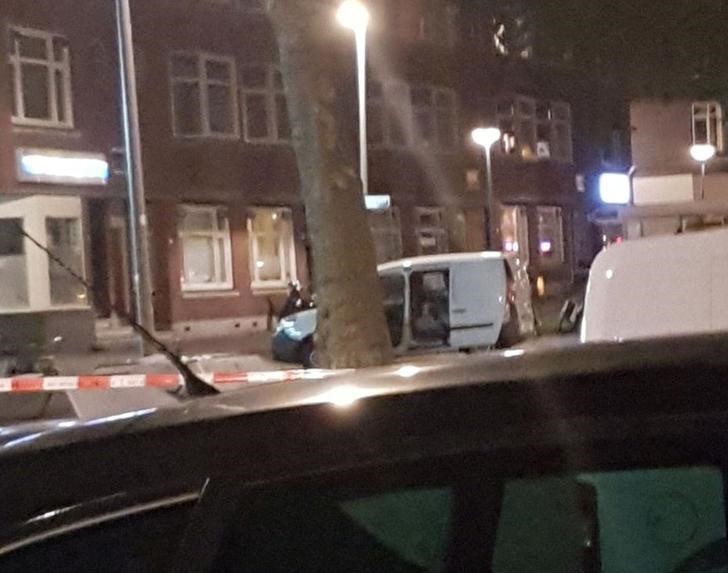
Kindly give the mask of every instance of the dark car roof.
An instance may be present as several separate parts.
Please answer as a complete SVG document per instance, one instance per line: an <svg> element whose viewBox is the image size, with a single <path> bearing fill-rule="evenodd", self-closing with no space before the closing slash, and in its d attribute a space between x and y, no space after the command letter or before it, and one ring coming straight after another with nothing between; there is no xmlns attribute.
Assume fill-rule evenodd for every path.
<svg viewBox="0 0 728 573"><path fill-rule="evenodd" d="M39 449L174 426L194 424L219 419L328 403L343 405L373 397L403 395L473 385L491 386L506 383L525 383L521 390L526 393L536 390L529 383L566 381L586 376L634 373L695 367L697 376L700 368L728 368L728 335L710 335L693 337L592 345L581 345L553 350L536 351L510 350L472 356L448 355L419 359L384 367L342 372L318 380L315 371L310 372L307 380L260 385L206 398L195 399L170 408L149 408L86 421L46 421L0 431L0 458ZM669 389L670 380L665 380L665 391Z"/></svg>

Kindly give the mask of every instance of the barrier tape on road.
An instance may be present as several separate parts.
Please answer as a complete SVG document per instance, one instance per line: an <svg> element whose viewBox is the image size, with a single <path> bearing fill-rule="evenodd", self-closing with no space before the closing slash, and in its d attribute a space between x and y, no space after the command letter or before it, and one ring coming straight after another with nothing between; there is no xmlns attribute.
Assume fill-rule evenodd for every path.
<svg viewBox="0 0 728 573"><path fill-rule="evenodd" d="M43 377L23 376L8 378L0 378L0 394L9 393L53 392L83 390L99 390L145 388L173 389L184 383L182 377L177 374L146 374L132 375L103 375ZM337 373L336 371L315 369L301 370L262 371L256 372L208 373L197 374L202 380L213 385L236 384L246 384L253 385L300 380L319 380L327 378Z"/></svg>

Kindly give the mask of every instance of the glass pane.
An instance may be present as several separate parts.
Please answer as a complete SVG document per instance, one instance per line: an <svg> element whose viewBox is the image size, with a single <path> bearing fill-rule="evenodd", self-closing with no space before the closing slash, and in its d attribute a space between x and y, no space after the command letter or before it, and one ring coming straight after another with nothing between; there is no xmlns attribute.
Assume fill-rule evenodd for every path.
<svg viewBox="0 0 728 573"><path fill-rule="evenodd" d="M18 103L16 96L16 84L15 65L10 64L7 71L9 80L9 94L12 107L11 108L11 112L13 117L18 117L19 113L18 107Z"/></svg>
<svg viewBox="0 0 728 573"><path fill-rule="evenodd" d="M286 99L283 94L280 94L275 97L276 107L276 114L278 134L278 138L281 140L289 140L291 137L291 129Z"/></svg>
<svg viewBox="0 0 728 573"><path fill-rule="evenodd" d="M456 122L453 111L452 110L438 112L437 118L438 142L441 148L446 149L452 149L456 144L457 137Z"/></svg>
<svg viewBox="0 0 728 573"><path fill-rule="evenodd" d="M452 489L445 487L392 490L367 496L351 497L336 496L329 492L306 492L292 491L256 497L244 510L232 535L228 537L212 569L223 573L243 570L247 572L296 571L386 572L444 571L446 552L450 538L453 498Z"/></svg>
<svg viewBox="0 0 728 573"><path fill-rule="evenodd" d="M274 89L281 91L283 90L283 84L282 75L280 71L278 70L274 70L273 73L273 83Z"/></svg>
<svg viewBox="0 0 728 573"><path fill-rule="evenodd" d="M24 64L21 66L22 78L22 95L24 103L24 117L30 119L51 120L50 107L49 74L49 68L43 65L29 64Z"/></svg>
<svg viewBox="0 0 728 573"><path fill-rule="evenodd" d="M217 282L215 269L214 246L213 238L208 237L191 236L184 239L183 243L184 281L189 284L204 284Z"/></svg>
<svg viewBox="0 0 728 573"><path fill-rule="evenodd" d="M250 66L242 68L241 79L241 83L244 88L263 88L267 86L267 68L263 66Z"/></svg>
<svg viewBox="0 0 728 573"><path fill-rule="evenodd" d="M51 253L77 274L83 275L83 254L79 220L74 218L46 218L46 234L47 246ZM58 263L49 259L49 272L51 305L86 304L86 292L83 285Z"/></svg>
<svg viewBox="0 0 728 573"><path fill-rule="evenodd" d="M538 209L539 254L543 259L552 260L559 262L563 260L563 248L562 239L563 235L561 213L560 208L551 208L543 207Z"/></svg>
<svg viewBox="0 0 728 573"><path fill-rule="evenodd" d="M184 232L211 233L215 228L215 224L212 210L203 210L191 209L184 212L183 216L182 227Z"/></svg>
<svg viewBox="0 0 728 573"><path fill-rule="evenodd" d="M172 70L173 76L177 78L196 79L198 78L198 60L197 56L189 54L176 54L172 56Z"/></svg>
<svg viewBox="0 0 728 573"><path fill-rule="evenodd" d="M492 569L495 573L530 571L553 573L568 571L595 572L599 571L668 573L685 572L723 572L727 570L725 508L722 473L715 467L686 467L582 474L564 477L512 480L506 484L497 534Z"/></svg>
<svg viewBox="0 0 728 573"><path fill-rule="evenodd" d="M176 132L181 135L195 135L202 133L201 124L201 114L199 84L195 83L175 83L173 87L175 122Z"/></svg>
<svg viewBox="0 0 728 573"><path fill-rule="evenodd" d="M417 140L422 143L430 144L435 142L435 132L434 117L430 110L419 112L415 112L414 117Z"/></svg>
<svg viewBox="0 0 728 573"><path fill-rule="evenodd" d="M19 34L16 37L19 47L19 52L21 57L46 60L48 59L47 47L47 43L45 38L30 37Z"/></svg>
<svg viewBox="0 0 728 573"><path fill-rule="evenodd" d="M217 240L218 273L218 275L220 282L227 282L229 278L227 274L227 252L226 243L224 239L221 238Z"/></svg>
<svg viewBox="0 0 728 573"><path fill-rule="evenodd" d="M269 136L266 96L262 94L246 94L244 99L245 111L246 135L248 139L267 139Z"/></svg>
<svg viewBox="0 0 728 573"><path fill-rule="evenodd" d="M0 286L0 308L18 308L28 306L27 268L23 236L19 234L18 225L22 225L22 219L0 219Z"/></svg>
<svg viewBox="0 0 728 573"><path fill-rule="evenodd" d="M63 71L57 70L54 72L56 96L57 114L58 121L63 122L67 122L66 113L66 95Z"/></svg>
<svg viewBox="0 0 728 573"><path fill-rule="evenodd" d="M257 272L258 280L263 281L280 281L284 279L281 275L281 256L279 248L279 236L266 234L257 236L257 257L255 261Z"/></svg>
<svg viewBox="0 0 728 573"><path fill-rule="evenodd" d="M65 38L57 37L53 37L53 44L54 58L56 62L61 62L65 61L68 48L68 43Z"/></svg>
<svg viewBox="0 0 728 573"><path fill-rule="evenodd" d="M209 114L209 129L211 133L229 134L234 133L232 101L230 89L228 86L214 85L208 85L208 92Z"/></svg>
<svg viewBox="0 0 728 573"><path fill-rule="evenodd" d="M230 83L231 68L229 62L211 60L207 60L206 63L207 80L220 81Z"/></svg>

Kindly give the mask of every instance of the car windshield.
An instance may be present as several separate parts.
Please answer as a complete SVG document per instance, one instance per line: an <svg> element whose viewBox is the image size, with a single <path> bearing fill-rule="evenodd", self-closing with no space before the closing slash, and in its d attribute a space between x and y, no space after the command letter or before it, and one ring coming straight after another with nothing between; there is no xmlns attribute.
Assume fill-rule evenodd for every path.
<svg viewBox="0 0 728 573"><path fill-rule="evenodd" d="M704 345L728 335L728 111L728 0L694 0L670 3L600 0L0 0L0 444L35 439L25 423L133 420L204 396L285 381L289 389L270 388L273 408L331 396L306 384L348 374L395 373L385 392L400 391L403 379L419 390L433 383L498 381L527 366L539 381L596 364L595 353L610 352L609 366L620 372L665 344L686 344L699 360ZM442 547L433 544L433 562L415 563L403 549L388 556L401 569L436 567ZM559 413L565 406L544 394L541 407ZM355 506L330 506L349 520ZM427 378L429 366L449 372Z"/></svg>

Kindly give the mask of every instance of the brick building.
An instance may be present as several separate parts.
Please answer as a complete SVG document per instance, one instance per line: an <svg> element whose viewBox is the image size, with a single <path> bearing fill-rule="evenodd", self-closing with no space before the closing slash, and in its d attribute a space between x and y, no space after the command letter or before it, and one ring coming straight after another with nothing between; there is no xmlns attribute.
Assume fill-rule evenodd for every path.
<svg viewBox="0 0 728 573"><path fill-rule="evenodd" d="M153 268L155 320L158 328L215 333L264 327L270 303L277 304L292 278L308 283L310 265L304 215L274 37L265 15L254 0L134 0L132 6L143 156ZM392 195L393 208L368 215L380 260L427 253L485 249L485 196L482 158L468 137L472 127L497 123L505 133L494 159L495 226L504 247L527 258L533 277L544 277L548 292L558 292L571 283L578 256L581 198L575 183L580 142L572 131L579 91L568 74L552 72L534 61L527 34L519 34L518 53L512 55L494 15L473 4L424 0L370 1L372 15L368 59L369 172L371 193ZM87 0L6 0L0 8L1 56L10 66L0 66L0 123L0 315L109 317L115 305L130 307L129 274L113 4ZM332 66L341 75L343 90L341 119L352 126L352 146L357 145L352 36L334 26L328 33ZM18 240L11 227L18 221L94 283L95 293L86 293L26 240Z"/></svg>

